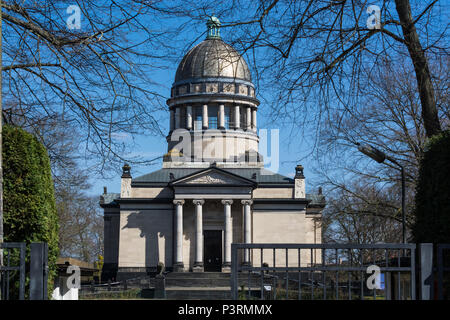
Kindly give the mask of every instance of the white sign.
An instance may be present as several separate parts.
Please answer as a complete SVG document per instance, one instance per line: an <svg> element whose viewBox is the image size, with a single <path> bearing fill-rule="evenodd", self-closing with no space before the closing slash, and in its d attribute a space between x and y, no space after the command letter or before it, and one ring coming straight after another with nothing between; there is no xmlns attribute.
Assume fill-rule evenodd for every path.
<svg viewBox="0 0 450 320"><path fill-rule="evenodd" d="M69 30L80 29L81 29L81 12L79 6L75 5L71 5L67 8L66 13L71 15L66 19L66 23Z"/></svg>
<svg viewBox="0 0 450 320"><path fill-rule="evenodd" d="M380 24L381 13L380 15L381 10L379 6L375 5L370 5L367 9L367 14L368 12L369 16L367 20L367 28L371 30L376 29L381 29L381 22Z"/></svg>
<svg viewBox="0 0 450 320"><path fill-rule="evenodd" d="M74 288L79 289L81 288L80 283L80 269L78 266L74 265L70 265L67 269L66 273L71 274L68 278L66 283L67 287L67 288L71 289Z"/></svg>
<svg viewBox="0 0 450 320"><path fill-rule="evenodd" d="M368 289L381 289L381 274L380 269L381 268L376 265L371 265L367 267L366 273L371 274L373 275L369 276L366 282Z"/></svg>

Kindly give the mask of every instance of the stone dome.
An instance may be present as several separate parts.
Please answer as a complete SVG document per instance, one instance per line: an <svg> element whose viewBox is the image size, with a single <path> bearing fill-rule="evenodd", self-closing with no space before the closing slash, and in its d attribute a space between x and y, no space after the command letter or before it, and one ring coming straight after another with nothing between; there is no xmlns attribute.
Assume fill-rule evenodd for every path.
<svg viewBox="0 0 450 320"><path fill-rule="evenodd" d="M226 78L243 80L251 82L251 75L247 64L243 58L234 48L223 41L219 38L208 38L190 50L184 57L178 67L175 78L175 83L188 80L194 80L204 78Z"/></svg>
<svg viewBox="0 0 450 320"><path fill-rule="evenodd" d="M171 95L167 102L169 106L181 103L192 103L207 96L210 104L212 98L223 99L232 99L232 97L242 99L241 105L247 103L251 103L259 105L259 101L255 98L255 87L251 80L251 74L248 65L242 56L233 47L222 40L220 34L220 20L213 16L208 19L207 24L207 34L206 39L194 47L184 56L177 69L174 82L171 89Z"/></svg>

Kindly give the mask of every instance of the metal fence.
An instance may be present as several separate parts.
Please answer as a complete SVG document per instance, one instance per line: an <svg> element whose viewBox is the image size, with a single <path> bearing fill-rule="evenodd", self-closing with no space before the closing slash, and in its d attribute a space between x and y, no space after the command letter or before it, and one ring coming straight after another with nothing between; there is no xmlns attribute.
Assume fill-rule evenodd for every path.
<svg viewBox="0 0 450 320"><path fill-rule="evenodd" d="M236 244L232 244L232 299L347 299L351 300L376 299L416 299L415 264L416 244L410 244ZM242 283L242 278L247 278L246 282Z"/></svg>
<svg viewBox="0 0 450 320"><path fill-rule="evenodd" d="M3 264L0 268L1 289L0 294L0 300L10 300L15 299L24 300L26 296L31 300L43 300L47 299L48 252L48 247L47 243L41 242L37 242L29 244L29 254L27 259L26 255L27 247L26 243L18 242L2 242L0 247L3 251ZM26 293L25 281L27 276L29 280Z"/></svg>
<svg viewBox="0 0 450 320"><path fill-rule="evenodd" d="M8 243L4 242L0 243L0 247L3 251L3 261L4 266L0 266L1 292L1 300L10 300L10 286L18 282L19 282L19 294L18 298L23 301L25 297L25 253L26 247L25 243L11 242Z"/></svg>

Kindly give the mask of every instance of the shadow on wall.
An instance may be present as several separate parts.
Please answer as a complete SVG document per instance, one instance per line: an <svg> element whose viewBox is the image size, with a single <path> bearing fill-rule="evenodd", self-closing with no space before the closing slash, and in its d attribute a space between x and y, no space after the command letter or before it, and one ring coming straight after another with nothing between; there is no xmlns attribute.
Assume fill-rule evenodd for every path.
<svg viewBox="0 0 450 320"><path fill-rule="evenodd" d="M133 212L127 216L127 224L121 229L130 228L138 228L140 231L140 237L145 238L145 265L148 271L149 267L153 271L155 271L159 261L163 262L167 266L171 266L172 262L171 255L172 254L171 249L172 244L169 238L170 236L163 231L162 228L158 228L158 223L159 217L155 217L155 221L149 221L149 216L153 213ZM164 238L164 261L161 260L160 245Z"/></svg>

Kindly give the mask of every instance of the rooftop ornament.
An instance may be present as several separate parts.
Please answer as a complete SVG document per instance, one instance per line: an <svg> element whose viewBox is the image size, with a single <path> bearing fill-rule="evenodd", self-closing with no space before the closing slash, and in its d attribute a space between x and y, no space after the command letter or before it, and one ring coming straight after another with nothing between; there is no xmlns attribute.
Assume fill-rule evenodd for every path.
<svg viewBox="0 0 450 320"><path fill-rule="evenodd" d="M221 39L220 32L220 28L221 24L218 18L213 15L208 19L206 24L207 26L207 35L206 39Z"/></svg>
<svg viewBox="0 0 450 320"><path fill-rule="evenodd" d="M122 168L123 172L122 174L122 178L131 178L131 166L130 168L129 164L125 163L123 167Z"/></svg>
<svg viewBox="0 0 450 320"><path fill-rule="evenodd" d="M298 179L303 179L305 178L303 173L304 167L301 165L297 165L295 169L296 171L295 178Z"/></svg>

